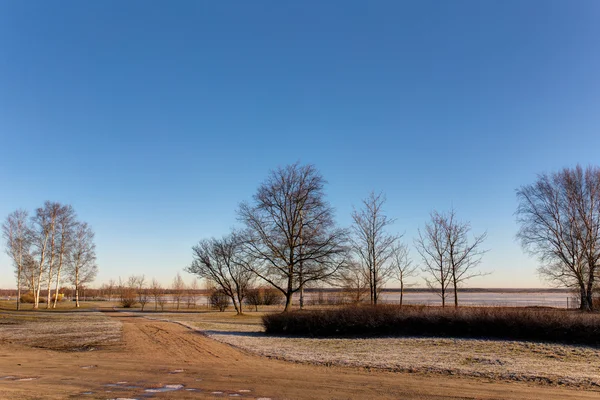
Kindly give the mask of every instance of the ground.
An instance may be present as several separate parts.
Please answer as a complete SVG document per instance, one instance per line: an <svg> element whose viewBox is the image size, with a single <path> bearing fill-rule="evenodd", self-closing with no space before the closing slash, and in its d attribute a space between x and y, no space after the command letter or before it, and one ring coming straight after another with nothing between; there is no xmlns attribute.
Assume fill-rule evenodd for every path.
<svg viewBox="0 0 600 400"><path fill-rule="evenodd" d="M355 399L443 399L597 399L600 393L592 387L583 388L563 387L532 382L507 382L478 377L455 376L438 373L391 372L374 368L329 366L290 362L261 356L216 340L205 334L186 325L192 326L194 317L188 314L169 314L183 323L163 321L167 315L112 312L101 313L86 311L75 314L65 313L3 313L0 325L0 391L2 399L126 398L187 399L236 397L250 399ZM205 324L213 323L250 325L255 324L257 318L245 317L237 320L229 316L221 320L207 318ZM32 334L20 338L29 328L38 330L32 323L38 323L46 339L40 340ZM74 329L74 336L58 334L65 329ZM57 340L48 340L48 333L57 331ZM208 335L219 331L214 329Z"/></svg>

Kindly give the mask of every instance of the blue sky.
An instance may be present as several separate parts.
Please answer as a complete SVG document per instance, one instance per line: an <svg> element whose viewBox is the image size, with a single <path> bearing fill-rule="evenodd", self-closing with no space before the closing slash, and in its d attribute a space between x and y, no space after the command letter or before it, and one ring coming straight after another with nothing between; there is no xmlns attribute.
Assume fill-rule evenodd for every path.
<svg viewBox="0 0 600 400"><path fill-rule="evenodd" d="M533 181L538 173L581 164L598 164L600 143L600 3L593 1L357 1L290 2L110 1L98 2L0 1L0 217L20 207L32 210L48 199L73 204L81 219L89 222L96 231L100 273L97 282L140 273L168 282L191 261L191 246L201 238L223 235L236 223L236 205L250 198L270 169L297 161L315 164L329 182L327 192L341 226L349 226L351 209L373 190L387 193L387 214L398 219L394 227L410 243L433 209L446 210L453 206L461 218L471 221L475 234L487 230L489 252L483 259L482 270L495 272L470 284L479 287L538 287L543 285L536 273L536 260L524 255L515 238L515 188ZM0 287L13 286L12 268L6 255L0 255Z"/></svg>

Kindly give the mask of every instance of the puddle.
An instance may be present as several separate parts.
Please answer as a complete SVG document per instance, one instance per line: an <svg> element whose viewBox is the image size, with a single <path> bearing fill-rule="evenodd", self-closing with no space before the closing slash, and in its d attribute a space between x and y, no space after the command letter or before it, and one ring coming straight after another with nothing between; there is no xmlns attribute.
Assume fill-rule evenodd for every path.
<svg viewBox="0 0 600 400"><path fill-rule="evenodd" d="M13 376L3 376L5 377L0 377L0 380L9 379L14 379L17 377Z"/></svg>
<svg viewBox="0 0 600 400"><path fill-rule="evenodd" d="M192 388L187 388L184 390L192 392L200 392L201 390L202 389Z"/></svg>
<svg viewBox="0 0 600 400"><path fill-rule="evenodd" d="M249 393L252 391L247 389L241 389L243 390L238 390L238 392L243 393Z"/></svg>
<svg viewBox="0 0 600 400"><path fill-rule="evenodd" d="M184 369L177 369L172 371L171 370L170 374L174 374L183 373L184 371Z"/></svg>
<svg viewBox="0 0 600 400"><path fill-rule="evenodd" d="M223 394L223 392L221 391L213 391L212 394L219 395Z"/></svg>
<svg viewBox="0 0 600 400"><path fill-rule="evenodd" d="M116 398L114 399L109 399L112 400L139 400L135 398Z"/></svg>
<svg viewBox="0 0 600 400"><path fill-rule="evenodd" d="M22 378L16 380L18 381L30 381L38 379L39 378L34 377L31 377L27 378Z"/></svg>
<svg viewBox="0 0 600 400"><path fill-rule="evenodd" d="M83 392L80 394L85 395L90 395L95 393L91 391L87 391L89 392Z"/></svg>
<svg viewBox="0 0 600 400"><path fill-rule="evenodd" d="M121 381L121 382L106 384L103 386L108 387L115 389L141 389L141 387L140 386L130 385L125 385L129 382L125 381Z"/></svg>
<svg viewBox="0 0 600 400"><path fill-rule="evenodd" d="M86 366L82 366L79 368L84 369L88 369L97 368L97 365L88 365Z"/></svg>
<svg viewBox="0 0 600 400"><path fill-rule="evenodd" d="M158 388L146 389L145 392L152 393L157 393L174 391L183 389L185 385L179 384L175 384L177 385L166 385L162 387Z"/></svg>
<svg viewBox="0 0 600 400"><path fill-rule="evenodd" d="M241 397L241 395L236 393L232 394L230 394L229 397Z"/></svg>

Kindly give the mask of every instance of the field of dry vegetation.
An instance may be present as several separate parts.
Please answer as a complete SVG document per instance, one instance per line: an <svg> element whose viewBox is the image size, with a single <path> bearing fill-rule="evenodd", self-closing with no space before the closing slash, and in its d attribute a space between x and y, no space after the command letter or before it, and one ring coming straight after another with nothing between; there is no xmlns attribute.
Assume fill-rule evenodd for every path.
<svg viewBox="0 0 600 400"><path fill-rule="evenodd" d="M55 311L38 313L24 312L0 312L0 343L13 343L30 347L66 351L88 351L117 344L121 339L121 324L117 320L109 318L98 311L62 312Z"/></svg>
<svg viewBox="0 0 600 400"><path fill-rule="evenodd" d="M211 338L266 357L302 363L370 368L394 371L426 373L480 377L496 380L523 381L583 388L600 388L600 349L595 347L522 341L442 338L396 337L349 338L324 338L296 337L265 334L260 313L249 313L243 316L235 316L231 313L203 313L199 314L174 314L151 315L152 318L175 321L202 331Z"/></svg>
<svg viewBox="0 0 600 400"><path fill-rule="evenodd" d="M453 376L480 379L486 382L526 382L537 387L563 386L567 388L600 391L600 351L599 347L530 341L493 340L469 338L415 337L382 336L374 337L354 336L325 338L266 334L263 324L263 316L278 316L279 308L267 307L267 312L248 312L240 316L232 312L199 311L195 312L141 312L137 310L106 313L89 310L70 312L59 310L48 312L28 312L0 311L0 344L23 346L64 353L90 351L98 358L104 349L112 349L111 354L117 354L124 349L142 350L139 343L126 344L122 321L128 319L147 324L161 324L156 334L161 333L166 325L191 328L217 341L265 358L291 362L295 365L316 365L386 372L409 372L418 376ZM166 334L164 345L172 347L178 345ZM130 325L129 335L138 331Z"/></svg>

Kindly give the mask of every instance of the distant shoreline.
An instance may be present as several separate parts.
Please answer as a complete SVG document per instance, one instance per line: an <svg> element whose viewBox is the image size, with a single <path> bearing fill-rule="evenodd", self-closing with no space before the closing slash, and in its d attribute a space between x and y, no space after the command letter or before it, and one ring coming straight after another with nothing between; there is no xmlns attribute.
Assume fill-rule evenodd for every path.
<svg viewBox="0 0 600 400"><path fill-rule="evenodd" d="M567 288L459 288L458 292L463 293L571 293L573 289ZM324 292L332 293L344 291L344 289L338 288L308 288L304 291L311 293ZM424 288L405 288L403 293L437 293L438 291L434 289ZM399 288L385 288L381 290L384 293L400 293L401 289Z"/></svg>

